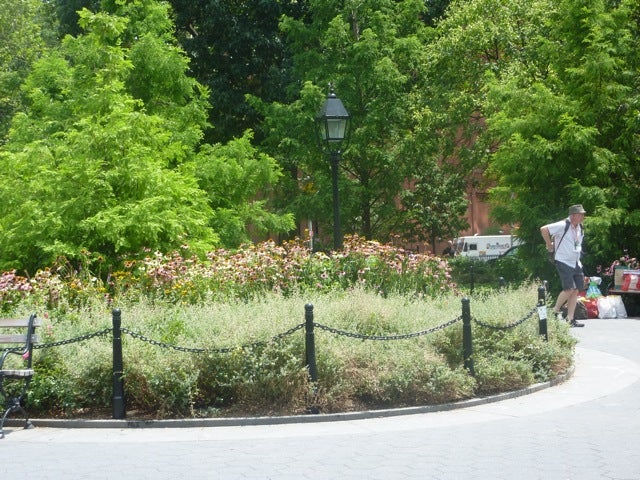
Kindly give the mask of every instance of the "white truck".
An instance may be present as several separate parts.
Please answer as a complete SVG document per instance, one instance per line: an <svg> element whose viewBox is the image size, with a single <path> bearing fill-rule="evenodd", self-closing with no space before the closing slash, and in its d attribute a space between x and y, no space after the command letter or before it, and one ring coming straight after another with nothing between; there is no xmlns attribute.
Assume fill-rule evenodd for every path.
<svg viewBox="0 0 640 480"><path fill-rule="evenodd" d="M483 236L475 235L473 236L466 236L460 237L455 240L456 254L461 256L474 257L483 260L489 260L504 255L508 251L522 242L514 235L491 235Z"/></svg>

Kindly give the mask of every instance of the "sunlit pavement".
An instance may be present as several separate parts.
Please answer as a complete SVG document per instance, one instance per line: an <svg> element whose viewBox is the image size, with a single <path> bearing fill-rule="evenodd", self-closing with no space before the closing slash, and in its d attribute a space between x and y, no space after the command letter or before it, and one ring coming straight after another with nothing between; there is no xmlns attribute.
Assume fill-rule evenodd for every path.
<svg viewBox="0 0 640 480"><path fill-rule="evenodd" d="M12 426L5 428L6 437L0 441L0 478L77 479L240 479L518 479L640 479L640 319L617 320L587 320L585 328L571 330L579 340L574 374L564 383L510 399L442 411L413 414L330 421L264 425L206 426L175 428L55 428L39 426L31 431Z"/></svg>

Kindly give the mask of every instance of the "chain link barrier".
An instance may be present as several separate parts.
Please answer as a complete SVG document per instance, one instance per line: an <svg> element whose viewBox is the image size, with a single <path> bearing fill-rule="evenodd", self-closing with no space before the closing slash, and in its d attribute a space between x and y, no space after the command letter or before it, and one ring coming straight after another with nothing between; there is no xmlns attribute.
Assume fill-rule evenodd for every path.
<svg viewBox="0 0 640 480"><path fill-rule="evenodd" d="M475 318L471 317L469 310L469 300L464 298L463 303L462 314L446 322L434 327L411 333L388 335L371 335L347 331L325 325L313 321L313 305L304 306L307 312L305 316L306 321L272 337L268 340L257 341L233 347L209 348L198 348L181 346L159 341L120 325L120 310L113 310L113 328L108 328L73 338L54 342L34 344L33 349L43 349L73 344L112 334L114 345L114 394L113 398L114 418L124 418L124 395L122 377L122 353L121 334L126 334L136 339L158 347L186 353L201 354L225 354L240 350L266 346L271 342L279 341L303 329L307 330L305 341L305 357L312 381L317 383L317 372L315 362L315 351L313 329L314 327L332 334L355 339L377 341L390 341L411 339L423 336L443 330L459 322L463 322L463 344L465 367L474 376L472 358L471 330L470 325L472 320L482 327L497 330L505 330L514 328L528 320L538 311L538 307L534 308L524 317L508 325L493 325ZM539 289L539 302L545 303L549 301L548 288L543 295ZM119 354L115 355L118 348Z"/></svg>
<svg viewBox="0 0 640 480"><path fill-rule="evenodd" d="M276 335L267 341L258 341L234 347L210 348L201 348L187 347L171 344L153 339L143 334L125 327L121 328L121 332L127 334L136 339L158 347L187 353L204 354L227 354L239 349L247 349L264 346L271 342L280 340L306 327L305 323L301 323L282 333ZM392 335L370 335L346 331L319 323L313 322L314 327L336 335L363 340L380 341L389 341L411 339L437 332L462 321L463 317L459 316L451 320L435 327L412 333ZM34 344L33 349L44 349L73 344L85 341L112 333L112 328L105 329L73 338L54 342ZM517 327L534 316L537 311L537 306L522 318L508 325L495 325L478 319L473 316L472 320L481 327L496 330L507 330ZM545 301L549 300L550 296L547 289Z"/></svg>
<svg viewBox="0 0 640 480"><path fill-rule="evenodd" d="M280 340L306 327L305 323L301 323L282 333L276 335L267 341L258 341L234 347L210 348L198 348L175 345L153 339L143 334L125 327L121 327L121 332L127 334L136 339L159 347L187 353L204 354L221 354L230 353L239 349L247 349L264 346L271 342ZM377 341L386 341L403 340L427 335L447 328L461 321L463 317L459 316L438 326L421 331L406 334L388 335L370 335L347 331L314 322L314 327L336 335L357 339ZM54 342L34 344L33 349L45 349L77 343L112 333L112 328L105 329L73 338ZM508 325L494 325L473 317L472 320L481 327L496 330L507 330L517 327L534 316L537 311L537 306L522 318ZM547 291L546 300L548 301L550 297Z"/></svg>
<svg viewBox="0 0 640 480"><path fill-rule="evenodd" d="M338 335L351 338L355 338L365 340L382 341L401 340L419 337L444 329L462 320L462 316L459 316L441 325L425 330L413 333L393 335L368 335L345 331L314 322L314 326L319 329Z"/></svg>
<svg viewBox="0 0 640 480"><path fill-rule="evenodd" d="M133 331L125 327L121 328L121 332L139 340L159 347L187 353L204 354L221 354L230 353L239 349L247 349L264 346L271 342L279 340L291 335L297 331L305 327L305 323L301 323L282 333L275 335L268 341L258 341L236 347L212 348L201 348L185 347L171 344L152 339L138 332Z"/></svg>
<svg viewBox="0 0 640 480"><path fill-rule="evenodd" d="M482 321L474 317L471 319L480 326L486 328L496 330L506 330L514 328L522 324L526 321L533 317L537 312L537 307L529 312L526 316L510 324L506 325L495 325L488 323Z"/></svg>
<svg viewBox="0 0 640 480"><path fill-rule="evenodd" d="M271 342L280 340L291 335L305 327L305 323L301 323L284 332L276 335L267 341L258 341L234 347L210 348L198 348L181 346L159 341L125 327L121 327L121 332L146 343L163 348L187 353L204 354L221 354L230 353L239 349L247 349L264 346ZM463 316L459 316L438 326L421 331L411 333L394 335L369 335L346 331L314 322L314 327L336 335L364 340L383 341L388 341L409 339L427 335L447 328L461 321ZM38 344L34 344L33 349L42 349L68 345L85 341L95 338L112 334L112 328L106 328L99 331L60 341Z"/></svg>
<svg viewBox="0 0 640 480"><path fill-rule="evenodd" d="M84 341L94 338L107 335L112 332L112 328L105 328L105 329L92 333L87 334L77 337L60 341L55 342L34 344L33 347L35 349L42 349L55 347L67 345Z"/></svg>

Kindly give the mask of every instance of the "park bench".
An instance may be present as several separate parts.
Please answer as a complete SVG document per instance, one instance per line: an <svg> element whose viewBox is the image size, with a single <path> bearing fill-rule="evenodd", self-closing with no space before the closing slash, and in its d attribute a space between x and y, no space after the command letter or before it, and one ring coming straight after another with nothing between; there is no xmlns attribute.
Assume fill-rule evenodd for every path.
<svg viewBox="0 0 640 480"><path fill-rule="evenodd" d="M624 303L627 315L631 317L635 317L640 316L640 289L637 288L637 281L632 285L627 284L625 287L625 276L632 273L637 275L640 272L636 269L617 267L615 273L613 285L605 291L607 295L620 295Z"/></svg>
<svg viewBox="0 0 640 480"><path fill-rule="evenodd" d="M32 424L23 405L24 398L34 373L32 365L33 344L39 342L35 330L41 323L34 313L27 318L17 319L0 318L0 344L1 349L0 366L0 396L4 403L4 412L0 426L0 438L4 437L3 426L10 413L21 412L25 419L25 428L32 428Z"/></svg>

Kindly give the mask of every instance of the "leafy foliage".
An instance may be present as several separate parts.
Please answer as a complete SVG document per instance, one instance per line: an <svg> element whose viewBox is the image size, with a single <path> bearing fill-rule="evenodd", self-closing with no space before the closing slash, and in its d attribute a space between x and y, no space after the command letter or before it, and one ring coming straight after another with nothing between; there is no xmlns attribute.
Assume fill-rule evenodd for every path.
<svg viewBox="0 0 640 480"><path fill-rule="evenodd" d="M520 237L539 244L539 226L566 215L566 208L573 203L584 203L589 214L585 222L588 240L586 263L591 267L621 255L624 250L637 250L639 238L630 232L637 231L637 197L638 179L637 107L638 89L637 76L632 73L638 66L637 27L631 19L638 3L625 1L612 4L597 0L586 0L578 2L560 2L550 10L549 19L536 39L535 62L526 63L528 68L513 69L501 78L495 77L489 82L487 110L490 133L498 146L491 162L498 186L491 192L496 205L493 213L504 222L520 221Z"/></svg>
<svg viewBox="0 0 640 480"><path fill-rule="evenodd" d="M209 205L215 210L209 225L219 234L222 244L231 248L250 241L246 226L251 225L256 232L287 232L293 228L293 218L290 214L278 215L267 205L273 192L271 187L276 184L281 176L280 170L274 159L263 153L259 153L251 144L253 133L247 131L242 138L235 139L224 145L219 144L203 146L195 161L196 174L201 189L209 194Z"/></svg>
<svg viewBox="0 0 640 480"><path fill-rule="evenodd" d="M372 239L387 241L397 235L410 236L412 226L422 232L422 222L432 222L426 230L440 229L445 208L440 208L418 223L407 221L400 211L398 199L408 184L419 182L435 184L429 175L434 162L433 141L424 142L429 135L419 136L416 132L428 124L429 112L423 109L422 94L425 78L425 43L429 36L428 28L421 19L425 12L425 2L416 0L397 2L381 0L364 3L352 2L328 8L325 2L309 2L309 21L288 17L281 22L293 56L293 71L300 84L296 89L297 99L287 104L252 100L253 104L265 117L265 145L291 175L286 184L286 202L299 218L305 216L320 223L322 232L331 230L329 161L321 156L315 141L313 122L322 102L322 85L332 84L352 117L353 129L348 148L341 155L340 208L345 230ZM442 196L459 199L464 193L455 181L441 183ZM449 172L441 169L441 175L448 178Z"/></svg>
<svg viewBox="0 0 640 480"><path fill-rule="evenodd" d="M0 0L0 7L0 144L4 143L10 124L10 120L14 113L22 108L22 99L20 93L20 84L28 74L33 62L39 58L45 48L46 41L50 36L47 32L47 23L52 21L46 16L47 11L38 0L29 0L18 2L11 0Z"/></svg>
<svg viewBox="0 0 640 480"><path fill-rule="evenodd" d="M530 272L527 268L527 262L519 255L514 255L495 258L489 261L485 261L470 257L456 256L448 261L451 270L451 274L459 288L474 289L478 287L492 289L498 288L503 281L504 285L513 286L517 286L532 280L532 276Z"/></svg>
<svg viewBox="0 0 640 480"><path fill-rule="evenodd" d="M247 140L237 140L227 146L200 146L206 119L206 90L186 75L188 64L182 52L175 46L170 34L172 27L166 5L151 1L117 4L116 14L80 12L80 25L86 33L75 37L67 36L59 47L37 61L22 88L29 108L15 116L9 140L0 153L1 201L0 242L0 263L5 269L20 268L32 271L54 262L59 256L78 261L88 249L114 265L118 256L150 249L168 251L188 243L192 252L201 254L220 243L235 246L246 239L250 222L256 231L286 231L292 228L292 218L267 213L264 202L255 201L255 196L278 178L278 168L269 157L255 152ZM232 186L240 194L226 198Z"/></svg>
<svg viewBox="0 0 640 480"><path fill-rule="evenodd" d="M468 207L464 192L466 187L466 182L462 175L450 169L445 165L433 164L423 170L417 170L415 175L416 181L412 188L401 193L402 203L404 207L403 214L406 219L406 224L404 237L411 242L418 242L428 238L434 250L438 239L453 238L468 227L465 215Z"/></svg>
<svg viewBox="0 0 640 480"><path fill-rule="evenodd" d="M209 121L215 128L206 132L208 141L223 143L240 136L248 129L257 129L261 120L259 114L248 105L245 96L250 93L266 101L282 100L287 97L287 83L290 79L290 57L282 32L278 29L280 18L284 15L302 19L307 9L307 2L284 0L275 1L247 0L228 2L213 2L206 0L170 0L174 9L179 41L191 60L191 72L211 93L212 108L209 113Z"/></svg>
<svg viewBox="0 0 640 480"><path fill-rule="evenodd" d="M468 398L474 394L516 388L534 378L541 381L554 377L570 364L573 345L567 326L552 329L548 345L538 337L536 323L498 334L478 328L474 334L479 375L475 379L463 367L460 323L436 334L391 342L368 342L315 329L319 382L310 386L304 359L304 336L291 328L304 319L303 304L315 305L314 321L343 331L382 336L424 331L460 316L460 297L446 274L447 265L435 257L411 255L389 246L353 239L347 243L347 250L333 257L311 254L300 246L290 245L284 250L269 244L229 254L217 251L208 265L176 255L170 258L161 255L131 263L131 272L113 272L109 285L105 285L87 269L76 271L62 265L39 273L30 280L6 273L2 292L21 289L5 307L9 315L22 315L27 311L38 311L45 324L42 328L45 344L103 331L108 321L106 306L121 308L124 327L154 341L145 342L125 335L124 356L127 409L133 416L161 418L249 414L302 413L311 404L329 413L356 409L439 403ZM38 350L34 357L36 373L29 401L33 413L60 416L106 415L109 410L111 387L111 346L107 335ZM473 297L473 315L499 325L525 315L537 298L532 285ZM191 348L195 351L176 352L173 346Z"/></svg>

